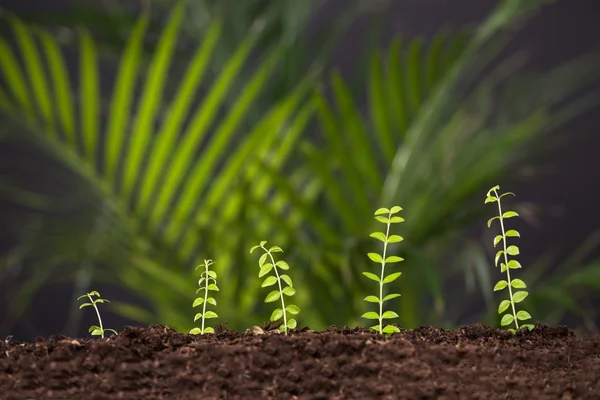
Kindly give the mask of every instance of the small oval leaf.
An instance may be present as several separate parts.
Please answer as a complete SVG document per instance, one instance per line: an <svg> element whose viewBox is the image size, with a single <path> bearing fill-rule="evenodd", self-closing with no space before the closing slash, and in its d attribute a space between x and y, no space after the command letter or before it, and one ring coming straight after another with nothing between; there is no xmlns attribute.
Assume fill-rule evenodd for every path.
<svg viewBox="0 0 600 400"><path fill-rule="evenodd" d="M390 212L391 214L395 214L401 211L402 211L402 207L398 206L393 206L390 210Z"/></svg>
<svg viewBox="0 0 600 400"><path fill-rule="evenodd" d="M387 241L389 243L396 243L400 242L404 240L403 237L402 237L398 235L390 235Z"/></svg>
<svg viewBox="0 0 600 400"><path fill-rule="evenodd" d="M528 292L526 291L520 291L513 294L513 299L514 303L519 303L523 301L528 295Z"/></svg>
<svg viewBox="0 0 600 400"><path fill-rule="evenodd" d="M271 286L277 283L278 281L278 279L274 276L268 276L263 282L261 286L262 287L266 287Z"/></svg>
<svg viewBox="0 0 600 400"><path fill-rule="evenodd" d="M525 283L520 279L513 279L511 282L511 286L514 288L525 288L527 287Z"/></svg>
<svg viewBox="0 0 600 400"><path fill-rule="evenodd" d="M279 308L278 308L274 310L272 314L271 313L270 321L276 321L282 318L283 316L283 310Z"/></svg>
<svg viewBox="0 0 600 400"><path fill-rule="evenodd" d="M402 272L395 272L397 273L393 273L385 277L383 281L384 284L387 283L393 282L395 280L400 276L402 275Z"/></svg>
<svg viewBox="0 0 600 400"><path fill-rule="evenodd" d="M517 313L517 319L523 321L530 319L531 319L531 315L526 311L522 310L518 312Z"/></svg>
<svg viewBox="0 0 600 400"><path fill-rule="evenodd" d="M496 291L502 290L508 286L508 282L504 280L501 280L495 285L493 290Z"/></svg>
<svg viewBox="0 0 600 400"><path fill-rule="evenodd" d="M382 256L376 253L372 253L372 252L367 254L370 259L374 262L375 262L379 263L383 261Z"/></svg>
<svg viewBox="0 0 600 400"><path fill-rule="evenodd" d="M277 260L276 265L277 267L283 270L289 270L290 267L289 267L288 263L282 260L278 261Z"/></svg>
<svg viewBox="0 0 600 400"><path fill-rule="evenodd" d="M402 257L394 256L390 256L385 259L386 264L387 263L393 263L400 262L404 260Z"/></svg>
<svg viewBox="0 0 600 400"><path fill-rule="evenodd" d="M271 263L265 263L260 269L258 277L261 278L270 272L273 268L273 264Z"/></svg>
<svg viewBox="0 0 600 400"><path fill-rule="evenodd" d="M503 326L510 325L514 320L514 319L513 315L509 314L505 314L501 320L501 325Z"/></svg>
<svg viewBox="0 0 600 400"><path fill-rule="evenodd" d="M291 314L297 315L301 310L300 309L298 306L291 304L287 306L286 307L286 311L290 313Z"/></svg>
<svg viewBox="0 0 600 400"><path fill-rule="evenodd" d="M283 274L279 276L285 283L291 287L293 287L293 283L290 277L286 274Z"/></svg>
<svg viewBox="0 0 600 400"><path fill-rule="evenodd" d="M211 311L207 311L204 315L205 320L206 319L217 318L218 316L215 312Z"/></svg>
<svg viewBox="0 0 600 400"><path fill-rule="evenodd" d="M366 297L365 296L364 301L365 301L373 303L379 303L379 298L375 296L371 295Z"/></svg>
<svg viewBox="0 0 600 400"><path fill-rule="evenodd" d="M498 314L500 314L507 310L510 305L511 304L509 300L502 300L498 308Z"/></svg>
<svg viewBox="0 0 600 400"><path fill-rule="evenodd" d="M514 260L510 260L507 265L509 269L518 269L523 267L521 265L518 261Z"/></svg>
<svg viewBox="0 0 600 400"><path fill-rule="evenodd" d="M374 215L389 214L390 212L390 210L386 208L380 208L375 211Z"/></svg>
<svg viewBox="0 0 600 400"><path fill-rule="evenodd" d="M276 301L280 298L280 293L278 290L274 290L267 295L264 301L266 303L268 303Z"/></svg>
<svg viewBox="0 0 600 400"><path fill-rule="evenodd" d="M372 312L367 312L362 315L361 318L370 319L379 319L379 315L375 312L371 311Z"/></svg>
<svg viewBox="0 0 600 400"><path fill-rule="evenodd" d="M515 256L520 254L518 246L512 245L507 248L507 253L510 255Z"/></svg>
<svg viewBox="0 0 600 400"><path fill-rule="evenodd" d="M506 219L519 216L519 214L513 211L507 211L503 213L502 218L505 219Z"/></svg>
<svg viewBox="0 0 600 400"><path fill-rule="evenodd" d="M287 328L290 329L295 329L297 325L297 321L294 319L289 319L291 320L287 321Z"/></svg>
<svg viewBox="0 0 600 400"><path fill-rule="evenodd" d="M381 241L385 243L386 241L386 237L384 233L380 232L374 232L370 234L370 237L372 237Z"/></svg>
<svg viewBox="0 0 600 400"><path fill-rule="evenodd" d="M200 305L204 302L204 299L202 298L196 298L193 303L192 307L196 307Z"/></svg>
<svg viewBox="0 0 600 400"><path fill-rule="evenodd" d="M296 292L297 291L293 288L288 286L282 289L283 294L284 294L288 296L293 296Z"/></svg>
<svg viewBox="0 0 600 400"><path fill-rule="evenodd" d="M400 294L390 294L386 295L383 299L383 301L387 301L401 296Z"/></svg>
<svg viewBox="0 0 600 400"><path fill-rule="evenodd" d="M504 234L508 237L520 237L520 235L518 231L514 230L509 230Z"/></svg>
<svg viewBox="0 0 600 400"><path fill-rule="evenodd" d="M391 319L399 317L399 316L396 312L392 311L385 311L382 316L383 319Z"/></svg>
<svg viewBox="0 0 600 400"><path fill-rule="evenodd" d="M376 275L372 273L368 272L362 272L363 275L370 279L375 281L379 283L380 282L380 278Z"/></svg>

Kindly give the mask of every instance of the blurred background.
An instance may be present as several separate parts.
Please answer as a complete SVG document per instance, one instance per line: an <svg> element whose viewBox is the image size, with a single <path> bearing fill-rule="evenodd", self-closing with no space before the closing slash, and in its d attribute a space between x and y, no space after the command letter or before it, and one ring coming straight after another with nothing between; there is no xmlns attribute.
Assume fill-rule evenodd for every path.
<svg viewBox="0 0 600 400"><path fill-rule="evenodd" d="M382 227L372 218L375 208L401 205L406 222L393 227L405 240L390 249L406 260L391 267L404 273L393 285L402 296L385 304L399 313L399 326L433 325L452 329L477 321L499 327L498 303L506 294L491 291L503 274L493 265L495 226L488 230L486 222L497 210L484 202L488 189L497 184L517 197L504 197L504 206L521 214L506 223L521 233L518 276L528 284L530 294L522 306L543 324L566 324L580 334L597 332L600 321L600 220L598 182L600 47L599 4L597 0L276 0L124 0L82 1L2 0L0 28L0 335L26 340L55 333L83 336L95 321L95 313L78 309L77 296L96 289L112 303L99 306L106 328L161 323L185 332L194 326L192 304L203 259L213 259L218 277L217 322L237 331L267 322L272 310L258 279L258 256L248 250L262 239L282 247L297 293L293 301L302 309L297 322L312 329L368 323L359 316L372 307L362 299L378 287L360 273L378 269L365 255L380 248L368 234Z"/></svg>

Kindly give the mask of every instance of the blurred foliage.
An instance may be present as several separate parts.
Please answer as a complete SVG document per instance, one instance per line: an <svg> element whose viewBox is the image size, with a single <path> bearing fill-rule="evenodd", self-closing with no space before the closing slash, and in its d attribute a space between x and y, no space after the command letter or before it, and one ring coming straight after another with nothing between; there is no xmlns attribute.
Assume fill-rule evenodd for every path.
<svg viewBox="0 0 600 400"><path fill-rule="evenodd" d="M25 285L12 290L11 309L16 318L26 310L35 291L52 281L75 279L74 294L88 290L90 282L103 282L126 289L145 305L112 301L114 311L143 323L163 323L186 331L193 325L194 267L206 258L213 259L222 283L217 297L219 317L238 330L268 319L249 246L263 239L281 246L296 273L297 303L303 310L301 324L313 327L359 323L369 282L359 274L371 266L365 256L377 244L367 236L373 230L372 213L376 207L398 204L405 209L402 244L392 249L405 258L400 281L402 297L390 305L400 313L400 324L409 327L424 323L448 326L463 322L462 311L479 296L489 297L493 269L482 246L463 241L463 231L486 212L480 199L487 189L544 150L548 134L596 103L592 94L565 101L599 78L598 60L590 56L526 78L525 86L509 61L491 68L510 36L510 27L542 2L503 0L472 35L441 33L430 42L397 40L382 54L369 50L367 75L362 83L367 95L366 111L360 106L362 92L335 72L321 79L330 51L322 39L307 43L303 34L312 14L306 2L247 1L248 9L227 8L228 1L189 1L186 7L156 0L143 3L151 10L170 11L167 23L150 20L147 7L133 25L114 23L114 50L123 46L119 72L110 98L106 101L100 77L98 43L93 28L79 30L75 44L79 60L76 85L72 81L60 44L49 32L6 15L20 56L15 55L8 38L0 37L0 72L5 84L0 93L0 110L10 122L2 147L0 186L3 225L15 240L6 256L6 273L27 278ZM555 318L553 305L566 303L572 292L598 281L596 263L557 281L538 280L543 287L537 296L535 276L530 277L534 319ZM457 293L457 286L444 284L462 278L477 282L480 293ZM188 45L198 37L201 44L191 52ZM319 58L308 50L318 42ZM541 278L547 266L532 268ZM39 156L23 159L24 149ZM340 35L346 22L335 26ZM326 38L340 37L328 31Z"/></svg>

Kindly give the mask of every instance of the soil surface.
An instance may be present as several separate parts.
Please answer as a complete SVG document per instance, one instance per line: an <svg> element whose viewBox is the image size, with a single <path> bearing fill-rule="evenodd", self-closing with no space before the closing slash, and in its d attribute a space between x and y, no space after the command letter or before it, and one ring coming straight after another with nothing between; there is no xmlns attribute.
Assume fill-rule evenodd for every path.
<svg viewBox="0 0 600 400"><path fill-rule="evenodd" d="M59 335L36 339L34 343L20 343L10 339L0 341L0 398L8 399L332 399L600 399L600 335L578 338L565 327L537 326L532 332L520 331L514 336L508 332L474 324L453 332L429 327L406 330L387 339L363 328L332 328L318 332L306 329L294 332L287 336L256 327L242 334L217 327L216 335L188 335L160 325L152 325L148 328L128 327L117 336L104 339L74 339Z"/></svg>

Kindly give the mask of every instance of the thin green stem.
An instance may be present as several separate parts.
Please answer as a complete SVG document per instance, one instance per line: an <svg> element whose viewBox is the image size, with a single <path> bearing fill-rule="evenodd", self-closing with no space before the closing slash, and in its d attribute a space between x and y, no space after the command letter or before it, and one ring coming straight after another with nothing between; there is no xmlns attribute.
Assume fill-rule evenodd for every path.
<svg viewBox="0 0 600 400"><path fill-rule="evenodd" d="M504 225L503 220L503 215L502 211L500 198L496 190L494 190L497 199L499 211L499 218L500 222L503 241L504 252L503 253L505 262L509 293L509 296L514 318L515 325L517 330L519 329L515 306L513 299L512 287L511 284L510 269L508 265L508 259L506 238Z"/></svg>
<svg viewBox="0 0 600 400"><path fill-rule="evenodd" d="M202 319L201 328L201 334L204 334L205 324L205 319L206 307L208 295L208 290L210 276L209 275L209 265L207 261L205 259L205 271L206 275L205 286L205 293L203 305Z"/></svg>
<svg viewBox="0 0 600 400"><path fill-rule="evenodd" d="M385 265L386 254L388 242L389 233L391 224L390 220L392 216L391 211L388 216L387 228L386 233L386 241L384 242L384 246L382 258L382 266L380 280L379 284L380 286L379 309L379 328L380 334L382 334L383 324L383 285Z"/></svg>
<svg viewBox="0 0 600 400"><path fill-rule="evenodd" d="M93 300L90 294L87 294L90 299L93 306L96 312L99 322L99 326L101 333L101 337L104 338L104 331L102 322L99 311L96 304L96 301Z"/></svg>
<svg viewBox="0 0 600 400"><path fill-rule="evenodd" d="M269 251L263 246L261 246L267 253L269 256L273 265L273 268L277 277L277 279L280 295L282 307L284 323L285 333L287 337L288 332L287 327L287 319L285 306L284 299L284 295L282 290L281 281L277 268L275 261L270 251Z"/></svg>

